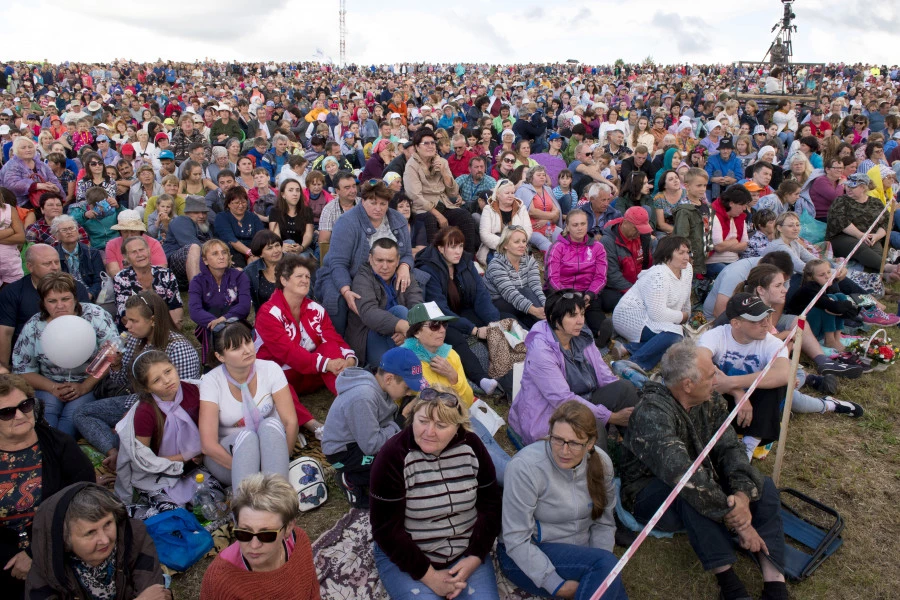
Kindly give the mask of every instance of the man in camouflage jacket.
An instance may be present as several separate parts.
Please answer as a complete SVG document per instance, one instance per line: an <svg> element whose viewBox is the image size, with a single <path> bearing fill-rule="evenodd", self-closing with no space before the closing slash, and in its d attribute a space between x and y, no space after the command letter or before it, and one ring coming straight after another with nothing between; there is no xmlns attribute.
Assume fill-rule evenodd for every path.
<svg viewBox="0 0 900 600"><path fill-rule="evenodd" d="M783 577L784 539L778 492L771 479L763 477L749 462L745 449L730 426L656 526L659 531L686 530L692 547L706 570L715 573L724 598L750 598L731 566L736 561L733 539L760 559L765 585L762 599L788 598ZM623 506L644 524L649 520L728 416L728 406L722 396L712 390L718 370L706 352L700 352L692 342L682 342L669 349L661 361L661 374L667 386L649 382L643 387L642 399L634 410L625 434L621 473Z"/></svg>

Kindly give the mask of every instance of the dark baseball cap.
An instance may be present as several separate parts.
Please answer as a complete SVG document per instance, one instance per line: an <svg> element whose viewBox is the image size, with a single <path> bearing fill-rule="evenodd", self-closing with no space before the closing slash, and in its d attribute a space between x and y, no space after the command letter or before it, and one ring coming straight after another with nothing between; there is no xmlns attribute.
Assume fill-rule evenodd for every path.
<svg viewBox="0 0 900 600"><path fill-rule="evenodd" d="M734 295L727 304L725 310L726 316L729 320L737 318L753 322L758 322L762 320L769 314L775 311L763 302L759 297L752 294L742 292Z"/></svg>

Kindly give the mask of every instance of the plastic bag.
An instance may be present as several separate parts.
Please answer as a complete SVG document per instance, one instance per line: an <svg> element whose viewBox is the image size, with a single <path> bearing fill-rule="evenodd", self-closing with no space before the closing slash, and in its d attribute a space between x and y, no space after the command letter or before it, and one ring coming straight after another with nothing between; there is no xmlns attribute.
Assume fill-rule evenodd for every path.
<svg viewBox="0 0 900 600"><path fill-rule="evenodd" d="M469 409L469 415L471 419L479 421L490 433L493 436L505 422L501 416L490 406L480 399L476 399Z"/></svg>
<svg viewBox="0 0 900 600"><path fill-rule="evenodd" d="M799 215L801 226L801 237L811 244L818 244L823 242L825 238L826 223L817 220L809 214L804 212Z"/></svg>
<svg viewBox="0 0 900 600"><path fill-rule="evenodd" d="M185 571L213 548L213 540L211 534L202 527L194 515L183 508L164 512L149 518L144 523L150 536L154 542L160 562L171 569L178 571Z"/></svg>
<svg viewBox="0 0 900 600"><path fill-rule="evenodd" d="M105 271L100 272L101 284L101 289L94 301L95 304L100 305L107 303L114 302L115 299L113 278L108 275Z"/></svg>

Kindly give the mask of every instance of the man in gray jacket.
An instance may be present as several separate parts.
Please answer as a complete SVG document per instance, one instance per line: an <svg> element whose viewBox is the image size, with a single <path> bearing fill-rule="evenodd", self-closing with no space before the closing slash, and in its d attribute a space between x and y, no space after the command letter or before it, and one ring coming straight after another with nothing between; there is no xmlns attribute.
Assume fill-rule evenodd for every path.
<svg viewBox="0 0 900 600"><path fill-rule="evenodd" d="M383 356L375 373L356 367L345 369L336 380L337 395L327 415L322 438L322 447L327 459L336 469L336 481L353 507L368 509L369 475L374 456L390 438L401 430L398 420L397 401L409 393L421 391L428 385L422 374L420 359L409 349L398 347L387 351Z"/></svg>

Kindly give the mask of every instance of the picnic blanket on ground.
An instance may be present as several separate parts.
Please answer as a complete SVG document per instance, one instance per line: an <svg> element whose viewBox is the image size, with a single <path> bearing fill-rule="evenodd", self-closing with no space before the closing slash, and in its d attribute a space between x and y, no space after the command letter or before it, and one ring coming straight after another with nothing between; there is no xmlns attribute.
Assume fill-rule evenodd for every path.
<svg viewBox="0 0 900 600"><path fill-rule="evenodd" d="M348 600L362 598L373 600L388 600L388 595L379 578L374 559L369 512L361 509L351 509L349 513L343 516L332 528L321 535L312 545L316 570L319 576L321 597L328 600ZM493 551L491 555L497 577L500 600L536 600L537 597L525 593L513 585L502 574Z"/></svg>

